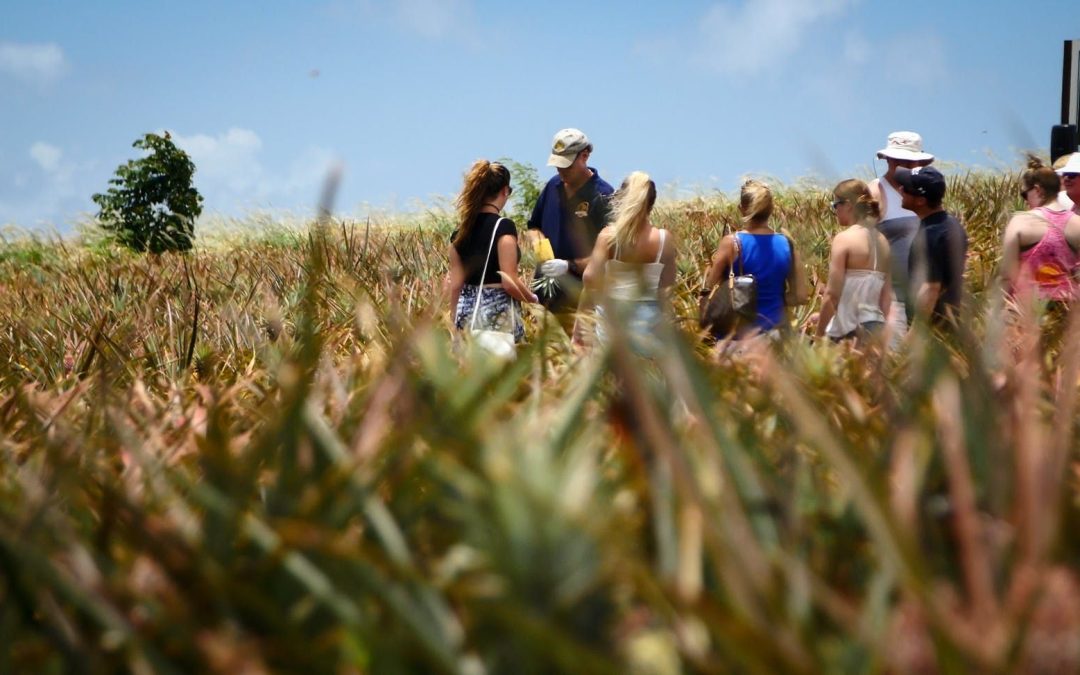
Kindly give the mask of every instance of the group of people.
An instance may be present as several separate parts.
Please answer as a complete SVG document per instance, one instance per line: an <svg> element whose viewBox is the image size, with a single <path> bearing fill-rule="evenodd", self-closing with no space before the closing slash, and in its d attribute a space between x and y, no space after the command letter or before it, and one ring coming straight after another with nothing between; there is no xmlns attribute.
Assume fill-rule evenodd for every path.
<svg viewBox="0 0 1080 675"><path fill-rule="evenodd" d="M502 164L481 159L470 168L456 202L459 225L451 238L449 287L457 330L495 330L524 340L521 303L544 303L577 345L606 339L604 311L619 311L632 339L643 343L655 338L655 325L662 320L666 291L674 284L679 243L671 232L655 227L650 217L656 200L656 185L645 172L633 172L616 190L588 164L594 147L580 129L563 129L554 135L548 162L557 172L544 186L527 223L526 244L542 252L532 286L519 273L520 253L517 225L500 214L512 193L510 171ZM925 316L936 327L947 330L958 320L968 240L962 224L942 207L947 185L916 132L893 132L877 156L888 165L882 177L868 183L855 179L841 181L832 191L831 209L841 229L832 240L828 275L818 312L802 328L834 340L864 340L884 333L895 346L916 316ZM1051 169L1032 161L1021 177L1022 196L1031 210L1015 214L1005 229L1002 268L1009 290L1065 307L1075 294L1080 232L1080 152ZM789 308L809 301L806 271L791 235L772 227L773 195L767 184L749 179L740 189L741 230L722 237L705 277L707 291L735 274L753 277L756 288L756 315L724 337L735 341L778 334L790 329Z"/></svg>

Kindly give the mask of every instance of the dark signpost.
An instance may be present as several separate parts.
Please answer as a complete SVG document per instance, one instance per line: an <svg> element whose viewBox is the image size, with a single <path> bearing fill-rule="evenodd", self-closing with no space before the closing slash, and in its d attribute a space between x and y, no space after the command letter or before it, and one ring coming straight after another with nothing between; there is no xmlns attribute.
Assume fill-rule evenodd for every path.
<svg viewBox="0 0 1080 675"><path fill-rule="evenodd" d="M1062 92L1061 124L1052 127L1051 138L1051 161L1055 161L1058 157L1078 151L1078 115L1080 115L1080 40L1066 40L1064 45Z"/></svg>

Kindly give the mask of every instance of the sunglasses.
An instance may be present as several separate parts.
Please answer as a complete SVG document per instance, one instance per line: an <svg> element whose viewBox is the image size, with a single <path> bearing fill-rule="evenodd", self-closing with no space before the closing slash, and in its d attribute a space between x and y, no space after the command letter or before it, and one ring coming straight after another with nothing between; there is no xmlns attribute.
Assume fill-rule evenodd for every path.
<svg viewBox="0 0 1080 675"><path fill-rule="evenodd" d="M508 197L509 196L513 194L513 186L509 185L507 187L508 192L507 193Z"/></svg>
<svg viewBox="0 0 1080 675"><path fill-rule="evenodd" d="M1025 188L1021 188L1019 194L1022 199L1026 199L1028 192L1035 188L1032 185L1031 187Z"/></svg>
<svg viewBox="0 0 1080 675"><path fill-rule="evenodd" d="M831 210L835 212L839 205L841 205L848 202L846 200L838 199L831 202L830 206Z"/></svg>
<svg viewBox="0 0 1080 675"><path fill-rule="evenodd" d="M1060 177L1064 180L1069 180L1076 179L1080 174L1080 173L1071 172L1069 173L1062 173Z"/></svg>

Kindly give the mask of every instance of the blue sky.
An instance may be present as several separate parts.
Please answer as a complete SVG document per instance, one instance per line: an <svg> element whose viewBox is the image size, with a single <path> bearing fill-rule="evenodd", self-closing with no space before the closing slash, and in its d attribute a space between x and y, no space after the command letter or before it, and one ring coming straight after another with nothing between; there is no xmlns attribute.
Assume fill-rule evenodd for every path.
<svg viewBox="0 0 1080 675"><path fill-rule="evenodd" d="M68 231L79 214L93 211L90 194L104 190L117 165L137 154L130 144L144 132L168 129L194 159L207 213L241 216L253 209L311 213L328 166L339 161L345 169L337 209L359 215L370 209L406 211L454 194L468 165L478 157L507 157L539 167L542 177L551 135L562 126L583 128L595 144L593 163L612 184L634 169L646 170L662 185L687 189L732 189L746 173L791 180L811 174L830 179L871 172L874 153L891 130L916 129L939 159L964 164L1012 163L1019 147L1047 147L1050 127L1059 121L1062 40L1080 37L1080 6L1074 0L1016 1L690 0L675 3L547 2L512 3L481 0L327 0L320 2L169 2L5 0L0 35L0 224Z"/></svg>

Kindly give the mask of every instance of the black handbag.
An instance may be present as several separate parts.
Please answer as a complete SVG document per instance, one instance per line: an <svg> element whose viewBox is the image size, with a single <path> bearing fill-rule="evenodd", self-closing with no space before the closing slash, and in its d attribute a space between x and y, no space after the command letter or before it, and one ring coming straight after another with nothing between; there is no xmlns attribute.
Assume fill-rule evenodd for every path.
<svg viewBox="0 0 1080 675"><path fill-rule="evenodd" d="M703 292L699 304L699 327L707 332L712 338L723 339L732 336L743 327L753 322L757 315L758 288L756 279L752 275L744 273L738 236L734 234L733 239L735 250L735 259L729 267L727 280ZM738 263L740 274L735 274L735 265Z"/></svg>

